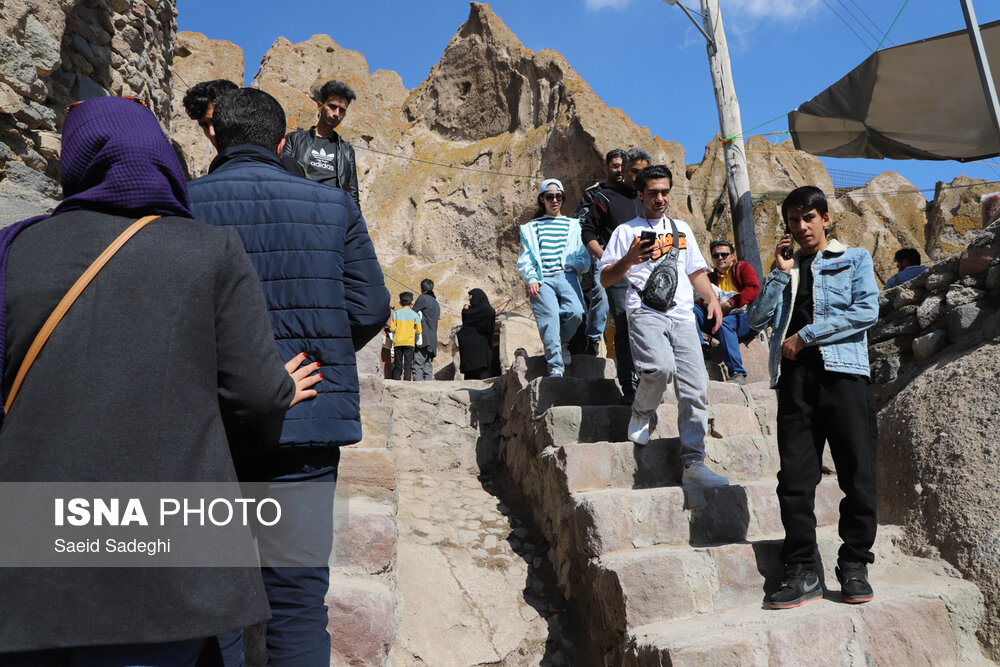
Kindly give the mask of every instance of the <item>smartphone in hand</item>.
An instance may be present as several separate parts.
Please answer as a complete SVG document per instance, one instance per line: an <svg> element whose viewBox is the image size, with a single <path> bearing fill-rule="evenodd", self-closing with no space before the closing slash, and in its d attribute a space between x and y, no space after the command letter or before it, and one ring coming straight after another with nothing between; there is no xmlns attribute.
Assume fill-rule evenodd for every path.
<svg viewBox="0 0 1000 667"><path fill-rule="evenodd" d="M792 244L794 244L794 238L791 234L790 229L786 223L785 234L788 235L791 242L789 246L785 247L782 251L782 257L787 260L792 260L794 253L794 249Z"/></svg>

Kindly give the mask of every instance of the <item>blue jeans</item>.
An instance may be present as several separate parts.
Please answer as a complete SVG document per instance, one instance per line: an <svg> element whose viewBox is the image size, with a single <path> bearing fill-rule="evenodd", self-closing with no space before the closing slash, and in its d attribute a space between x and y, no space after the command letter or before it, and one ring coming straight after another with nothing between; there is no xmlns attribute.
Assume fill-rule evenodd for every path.
<svg viewBox="0 0 1000 667"><path fill-rule="evenodd" d="M565 371L561 351L562 344L569 343L583 319L583 295L576 275L571 270L551 276L545 276L539 286L539 296L529 298L544 349L549 371L562 373Z"/></svg>
<svg viewBox="0 0 1000 667"><path fill-rule="evenodd" d="M109 646L95 646L32 651L13 653L0 653L0 665L9 667L193 667L205 642L204 638L152 644L129 644Z"/></svg>
<svg viewBox="0 0 1000 667"><path fill-rule="evenodd" d="M742 364L740 345L740 340L750 334L751 330L745 313L725 316L719 329L715 334L710 333L715 322L714 318L709 319L703 306L695 305L694 310L698 331L710 334L718 338L724 362L731 377L737 374L747 374Z"/></svg>
<svg viewBox="0 0 1000 667"><path fill-rule="evenodd" d="M270 481L268 496L278 500L282 508L282 523L286 526L294 526L296 533L305 536L299 543L275 542L266 530L258 534L258 548L262 563L261 572L272 616L267 622L267 643L268 664L273 667L328 667L330 658L331 644L327 628L329 620L325 599L329 586L329 567L272 566L276 563L314 562L328 560L333 544L333 504L337 473L337 466L291 462L287 468L275 471ZM245 663L242 648L242 630L219 636L218 640L225 667L240 667ZM329 488L321 506L295 507L296 488L303 484L326 484ZM296 459L297 455L279 451L275 456Z"/></svg>
<svg viewBox="0 0 1000 667"><path fill-rule="evenodd" d="M596 268L596 258L591 270L594 276L594 286L590 293L590 301L586 317L586 328L585 333L588 338L595 341L600 341L606 326L609 309L607 293L601 284L599 272Z"/></svg>

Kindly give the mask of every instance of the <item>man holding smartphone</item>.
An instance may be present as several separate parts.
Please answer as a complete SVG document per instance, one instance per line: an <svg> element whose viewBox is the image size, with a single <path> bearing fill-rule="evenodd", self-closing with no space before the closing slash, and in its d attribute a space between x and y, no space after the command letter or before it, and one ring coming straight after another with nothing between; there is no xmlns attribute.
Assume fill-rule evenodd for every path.
<svg viewBox="0 0 1000 667"><path fill-rule="evenodd" d="M722 320L721 308L705 270L707 266L689 225L683 221L668 219L665 214L672 185L672 173L666 165L654 165L643 169L637 176L636 185L643 208L642 215L620 225L612 233L599 265L601 281L606 288L624 279L627 284L626 304L630 345L634 364L639 380L628 429L628 439L639 445L646 445L655 426L655 414L669 383L673 382L678 404L678 426L683 464L682 485L690 487L728 486L728 480L709 469L704 462L706 454L704 444L708 423L707 396L707 374L694 324L693 301L695 291L706 302L708 315L715 318L717 330ZM675 289L671 294L671 279L661 277L672 272Z"/></svg>
<svg viewBox="0 0 1000 667"><path fill-rule="evenodd" d="M845 495L840 506L839 534L842 540L836 571L844 603L864 603L874 598L866 567L875 560L871 548L875 540L877 500L875 470L877 436L876 407L871 383L866 331L878 321L878 289L870 253L863 248L850 248L826 235L830 222L825 195L818 187L806 186L793 190L782 203L782 215L790 231L775 246L775 268L766 278L761 292L748 313L750 325L758 330L773 326L769 364L771 387L777 390L777 441L780 460L777 493L785 535L780 555L786 569L779 589L767 598L771 609L788 609L823 596L816 541L815 490L821 478L821 462L825 442L829 442L839 484ZM802 247L790 256L792 237Z"/></svg>

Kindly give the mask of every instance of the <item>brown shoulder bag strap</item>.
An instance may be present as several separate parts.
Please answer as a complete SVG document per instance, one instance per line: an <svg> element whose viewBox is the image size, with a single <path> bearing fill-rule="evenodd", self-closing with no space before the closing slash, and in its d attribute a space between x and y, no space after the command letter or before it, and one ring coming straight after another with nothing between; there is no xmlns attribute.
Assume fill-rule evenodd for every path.
<svg viewBox="0 0 1000 667"><path fill-rule="evenodd" d="M157 215L143 217L132 224L103 251L73 285L52 312L34 339L16 375L4 407L4 414L8 414L25 376L54 329L77 298L102 268L130 238L146 225L161 216Z"/></svg>

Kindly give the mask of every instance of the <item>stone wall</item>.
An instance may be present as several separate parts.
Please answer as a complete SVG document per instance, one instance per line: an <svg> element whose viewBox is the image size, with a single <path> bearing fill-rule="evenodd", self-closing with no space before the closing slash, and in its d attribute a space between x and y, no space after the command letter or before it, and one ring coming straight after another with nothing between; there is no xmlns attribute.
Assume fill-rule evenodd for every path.
<svg viewBox="0 0 1000 667"><path fill-rule="evenodd" d="M915 279L880 294L880 322L870 331L870 356L879 404L879 467L880 521L905 523L910 547L916 552L938 552L978 586L984 595L986 611L978 636L991 649L993 659L1000 659L1000 539L996 517L1000 496L995 480L1000 461L996 432L1000 431L1000 386L997 381L997 360L1000 355L1000 220L973 235L969 247L937 263Z"/></svg>
<svg viewBox="0 0 1000 667"><path fill-rule="evenodd" d="M965 251L954 254L930 267L918 277L904 284L885 291L879 296L880 316L878 324L869 332L870 357L877 398L884 402L891 398L928 367L944 359L972 348L1000 334L1000 221L979 233Z"/></svg>
<svg viewBox="0 0 1000 667"><path fill-rule="evenodd" d="M176 29L175 0L5 0L0 6L0 107L0 181L5 181L10 163L18 163L56 179L58 175L59 134L65 106L78 100L104 95L130 95L142 98L158 117L166 123L170 108L169 80ZM31 179L14 166L15 178Z"/></svg>

